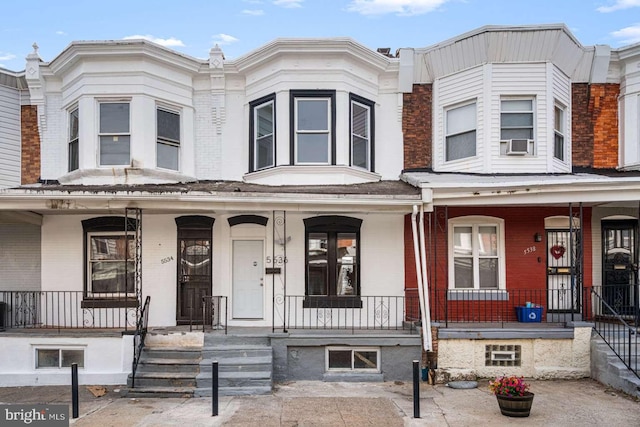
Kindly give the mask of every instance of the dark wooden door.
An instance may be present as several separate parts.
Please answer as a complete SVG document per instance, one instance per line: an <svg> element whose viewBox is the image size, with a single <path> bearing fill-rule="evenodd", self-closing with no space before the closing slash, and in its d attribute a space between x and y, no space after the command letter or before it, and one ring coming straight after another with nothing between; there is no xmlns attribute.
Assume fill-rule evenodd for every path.
<svg viewBox="0 0 640 427"><path fill-rule="evenodd" d="M212 267L211 245L210 230L207 236L198 237L196 229L187 233L179 233L178 242L178 295L177 324L188 324L192 323L201 324L203 320L203 297L211 296L212 283L211 279Z"/></svg>
<svg viewBox="0 0 640 427"><path fill-rule="evenodd" d="M632 220L629 221L602 221L603 243L603 284L602 295L605 302L620 315L633 315L635 310L637 295L634 295L634 285L636 281L636 271L633 265L637 263L637 250L636 246L637 222ZM602 307L602 313L611 314L607 307Z"/></svg>

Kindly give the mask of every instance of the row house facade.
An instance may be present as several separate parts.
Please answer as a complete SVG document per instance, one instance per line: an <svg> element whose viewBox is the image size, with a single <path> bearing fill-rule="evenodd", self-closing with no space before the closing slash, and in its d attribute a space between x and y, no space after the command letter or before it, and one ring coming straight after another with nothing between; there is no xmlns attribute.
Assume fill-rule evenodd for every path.
<svg viewBox="0 0 640 427"><path fill-rule="evenodd" d="M603 314L601 302L584 289L598 288L598 294L628 317L637 316L637 244L640 192L640 100L640 47L582 46L564 26L484 27L427 48L400 49L395 57L368 49L350 39L279 39L235 60L227 60L217 46L204 61L143 41L74 42L50 62L42 61L35 45L23 73L3 73L12 123L22 128L12 139L15 167L0 194L3 272L0 311L6 336L14 341L0 353L6 369L0 376L6 385L65 383L69 362L81 361L81 382L122 384L135 368L141 319L148 324L152 344L175 334L186 347L216 346L215 335L251 330L268 338L273 358L271 380L390 380L411 378L411 360L422 358L425 367L454 376L495 374L510 368L517 374L544 379L590 376L589 345L594 317ZM56 334L30 334L54 329Z"/></svg>

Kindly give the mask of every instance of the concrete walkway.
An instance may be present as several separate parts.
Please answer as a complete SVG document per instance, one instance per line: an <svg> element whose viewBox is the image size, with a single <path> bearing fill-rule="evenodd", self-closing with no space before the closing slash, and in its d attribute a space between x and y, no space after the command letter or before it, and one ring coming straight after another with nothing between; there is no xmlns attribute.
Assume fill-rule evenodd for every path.
<svg viewBox="0 0 640 427"><path fill-rule="evenodd" d="M70 420L73 426L260 426L423 426L503 426L516 424L530 426L640 426L640 401L608 389L593 380L572 381L531 381L531 391L536 393L530 417L518 419L501 416L495 397L488 390L483 380L476 389L460 390L441 385L432 386L421 382L421 419L413 419L412 383L343 383L299 382L278 385L272 395L257 396L219 397L219 416L211 417L212 406L210 398L134 399L119 397L117 390L108 385L106 395L95 397L82 385L80 392L80 418ZM71 403L70 387L43 386L0 388L0 404L17 403Z"/></svg>

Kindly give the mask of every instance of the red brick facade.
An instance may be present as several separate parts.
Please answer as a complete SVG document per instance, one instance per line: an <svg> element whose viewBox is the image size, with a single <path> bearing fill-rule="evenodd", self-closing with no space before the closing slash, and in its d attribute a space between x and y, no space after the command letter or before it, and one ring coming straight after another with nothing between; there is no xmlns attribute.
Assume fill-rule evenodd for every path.
<svg viewBox="0 0 640 427"><path fill-rule="evenodd" d="M599 84L573 83L572 88L572 146L573 166L606 169L616 168L618 164L618 106L619 84Z"/></svg>
<svg viewBox="0 0 640 427"><path fill-rule="evenodd" d="M448 208L446 212L444 208L439 208L432 216L432 226L430 231L427 225L426 238L427 242L434 242L431 246L427 243L426 255L431 299L432 318L436 319L444 317L444 293L448 288L448 240L446 219L469 215L479 215L496 217L504 220L506 281L508 290L535 290L544 291L547 287L547 252L544 220L548 217L569 215L569 207L548 207L536 206L535 208L525 207ZM406 215L405 220L405 293L408 297L417 294L417 284L411 224L411 215ZM592 273L591 208L583 208L583 286L591 286ZM534 242L534 236L537 232L543 235L543 242ZM474 304L478 310L482 310L482 303L477 300ZM454 309L456 303L449 302L449 310ZM428 214L424 223L429 224ZM454 313L449 311L450 318Z"/></svg>
<svg viewBox="0 0 640 427"><path fill-rule="evenodd" d="M40 140L38 128L37 106L21 106L21 184L28 184L37 183L40 177L41 158L40 149Z"/></svg>
<svg viewBox="0 0 640 427"><path fill-rule="evenodd" d="M589 108L592 114L593 120L594 149L593 154L593 168L616 168L618 164L618 106L619 84L592 84L590 89L590 99Z"/></svg>
<svg viewBox="0 0 640 427"><path fill-rule="evenodd" d="M403 99L403 109L402 126L404 142L404 169L421 168L431 168L432 162L432 84L426 84L418 85L414 84L412 93L405 93Z"/></svg>

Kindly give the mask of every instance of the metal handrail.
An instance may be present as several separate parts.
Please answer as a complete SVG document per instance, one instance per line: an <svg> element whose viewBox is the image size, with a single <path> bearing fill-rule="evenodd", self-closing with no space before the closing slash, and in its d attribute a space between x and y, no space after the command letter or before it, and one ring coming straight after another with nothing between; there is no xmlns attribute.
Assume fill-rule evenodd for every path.
<svg viewBox="0 0 640 427"><path fill-rule="evenodd" d="M639 342L637 330L626 322L622 316L597 293L592 287L591 292L598 300L601 304L609 310L607 317L612 320L615 319L616 323L606 322L595 322L594 329L603 340L611 349L614 353L622 362L636 377L640 378L638 359L638 348ZM616 338L623 338L627 341L620 343L616 346L614 340ZM607 324L607 328L603 327Z"/></svg>
<svg viewBox="0 0 640 427"><path fill-rule="evenodd" d="M228 331L228 296L203 296L202 313L202 319L203 317L202 328L204 334L205 328L208 324L213 329L219 329L224 330L224 334L226 335Z"/></svg>
<svg viewBox="0 0 640 427"><path fill-rule="evenodd" d="M150 296L147 296L144 304L140 312L140 316L136 324L136 328L133 341L134 351L132 366L132 374L131 387L135 388L135 377L138 365L140 361L144 347L146 335L148 328L148 315L150 300Z"/></svg>

